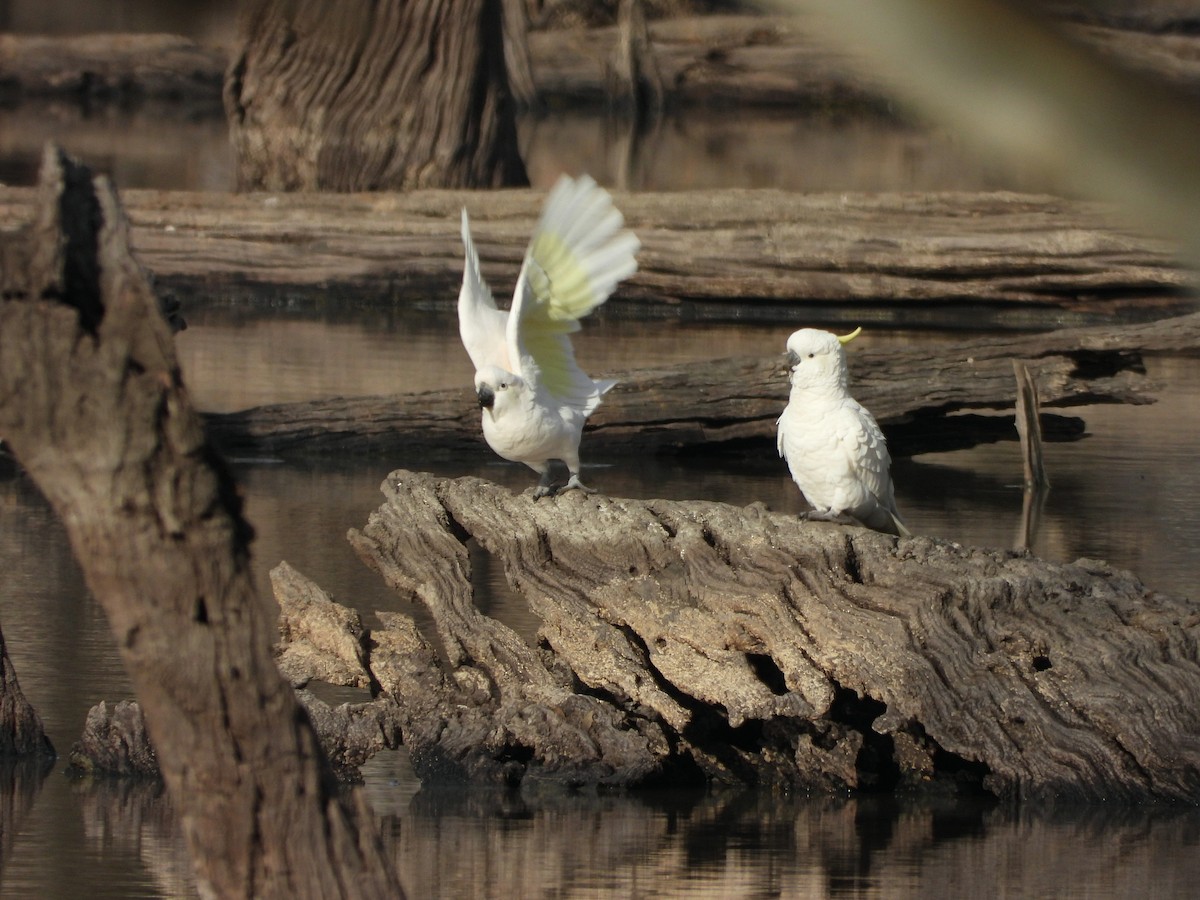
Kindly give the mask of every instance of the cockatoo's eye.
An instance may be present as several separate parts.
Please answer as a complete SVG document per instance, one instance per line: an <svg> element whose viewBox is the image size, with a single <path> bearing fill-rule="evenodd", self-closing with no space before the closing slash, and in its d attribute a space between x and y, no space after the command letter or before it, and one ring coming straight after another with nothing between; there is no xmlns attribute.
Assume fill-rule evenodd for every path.
<svg viewBox="0 0 1200 900"><path fill-rule="evenodd" d="M500 390L505 390L508 388L508 384L505 382L501 382L498 386Z"/></svg>
<svg viewBox="0 0 1200 900"><path fill-rule="evenodd" d="M807 355L809 359L810 359L814 358L815 354L811 352Z"/></svg>

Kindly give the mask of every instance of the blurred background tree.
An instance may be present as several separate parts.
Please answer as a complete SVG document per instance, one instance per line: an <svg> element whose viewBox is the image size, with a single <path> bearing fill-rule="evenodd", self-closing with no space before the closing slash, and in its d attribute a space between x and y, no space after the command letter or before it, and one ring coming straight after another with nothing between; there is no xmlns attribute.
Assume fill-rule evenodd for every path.
<svg viewBox="0 0 1200 900"><path fill-rule="evenodd" d="M251 0L242 14L239 39L226 78L224 97L235 151L239 189L359 191L432 187L495 187L527 185L529 181L518 149L514 100L509 85L505 43L516 61L524 57L523 15L505 15L503 0L347 0L335 4L316 0Z"/></svg>

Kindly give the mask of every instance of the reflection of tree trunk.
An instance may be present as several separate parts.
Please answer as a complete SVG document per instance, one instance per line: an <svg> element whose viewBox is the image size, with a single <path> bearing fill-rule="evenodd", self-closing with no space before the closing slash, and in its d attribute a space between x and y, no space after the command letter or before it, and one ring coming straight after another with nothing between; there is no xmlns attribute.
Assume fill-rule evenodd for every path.
<svg viewBox="0 0 1200 900"><path fill-rule="evenodd" d="M617 109L631 114L635 120L644 120L658 115L661 110L665 93L660 72L652 52L649 32L646 24L643 0L620 0L618 7L618 41L610 97L611 101Z"/></svg>
<svg viewBox="0 0 1200 900"><path fill-rule="evenodd" d="M181 380L170 332L144 275L129 255L126 220L110 187L52 150L47 155L33 226L0 243L0 278L6 301L0 308L0 434L63 520L93 596L103 605L143 709L164 776L180 811L202 892L217 896L398 896L400 892L366 809L340 797L311 728L272 660L271 645L275 632L270 608L256 594L249 564L250 526L242 519L235 485L209 446Z"/></svg>
<svg viewBox="0 0 1200 900"><path fill-rule="evenodd" d="M514 98L521 108L530 109L538 106L539 98L533 73L532 60L528 39L530 13L523 0L502 0L504 17L504 45L507 79Z"/></svg>
<svg viewBox="0 0 1200 900"><path fill-rule="evenodd" d="M518 151L513 104L506 74L503 0L356 0L335 4L287 0L254 0L243 21L243 39L226 76L225 97L242 189L282 190L321 189L346 191L427 187L489 187L527 184L527 177ZM522 38L510 27L509 42Z"/></svg>
<svg viewBox="0 0 1200 900"><path fill-rule="evenodd" d="M0 872L4 871L5 864L11 857L14 840L34 804L43 783L53 766L52 757L38 755L15 760L11 758L0 760Z"/></svg>

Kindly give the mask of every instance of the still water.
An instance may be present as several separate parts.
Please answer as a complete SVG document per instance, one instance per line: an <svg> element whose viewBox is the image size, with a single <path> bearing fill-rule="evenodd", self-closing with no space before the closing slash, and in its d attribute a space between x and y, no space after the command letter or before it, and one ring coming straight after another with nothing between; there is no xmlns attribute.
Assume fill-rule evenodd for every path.
<svg viewBox="0 0 1200 900"><path fill-rule="evenodd" d="M429 790L418 785L402 752L378 757L365 769L365 789L413 897L1046 897L1191 896L1200 874L1200 811L1109 808L996 808L974 802L765 796L759 794L537 797ZM1049 558L1100 557L1134 570L1155 588L1190 595L1200 528L1200 477L1193 464L1193 412L1200 397L1200 369L1194 360L1150 359L1150 377L1162 386L1159 402L1147 407L1086 407L1087 438L1046 448L1052 484L1035 549ZM177 340L186 378L200 407L217 410L310 397L469 385L471 374L448 313L431 313L427 329L379 320L254 317L200 309ZM149 785L78 785L60 767L45 775L6 776L0 819L0 894L6 897L192 897L187 858L168 797ZM0 479L0 621L22 686L41 714L60 753L68 750L90 705L131 695L102 614L88 597L58 524L23 476ZM353 554L343 536L380 503L379 482L399 466L487 477L519 489L532 485L532 472L485 457L468 465L399 458L295 464L253 459L236 463L257 535L254 558L264 592L268 569L284 558L362 613L406 608ZM1017 444L1009 443L896 461L898 502L914 530L969 544L1012 546L1019 529L1022 498ZM798 512L804 507L768 441L759 452L734 463L682 463L673 459L591 458L587 481L609 493L638 497L700 497ZM595 376L628 369L652 351L666 361L777 351L794 325L665 325L601 319L579 335L579 358ZM498 586L482 599L489 612L527 633L534 627L518 598ZM877 331L859 341L934 343L953 354L954 335Z"/></svg>
<svg viewBox="0 0 1200 900"><path fill-rule="evenodd" d="M403 752L378 756L364 769L364 787L411 898L736 898L1191 897L1200 881L1200 811L1138 807L999 808L973 801L717 794L542 797L430 790L416 782ZM973 159L950 134L888 121L724 111L666 120L632 146L629 134L595 116L563 114L520 122L522 151L535 186L547 187L561 170L590 172L605 184L631 189L698 190L727 186L819 190L1039 189L1030 176ZM1155 406L1083 408L1085 439L1046 447L1051 488L1033 549L1052 560L1098 557L1133 570L1154 588L1192 596L1200 535L1200 476L1193 461L1200 369L1195 360L1162 358L1147 364L1162 390ZM216 412L313 397L414 391L470 384L471 372L445 311L420 322L379 312L343 318L189 308L190 328L176 339L188 384L199 407ZM74 782L60 763L48 773L0 770L0 896L16 898L191 898L196 893L171 800L155 785ZM0 623L22 687L39 711L60 754L66 754L92 704L132 695L103 615L87 595L60 526L27 480L0 467ZM534 482L530 471L485 457L464 464L400 458L292 463L247 459L234 463L257 534L254 565L265 597L269 569L284 558L369 619L376 610L408 610L353 554L344 536L380 503L379 482L397 466L482 476L521 490ZM0 110L0 184L32 184L43 142L50 139L114 178L117 186L227 191L235 178L222 118L168 107L92 108L50 102ZM971 545L1013 546L1021 527L1021 468L1015 441L895 462L899 504L912 530ZM636 497L705 498L799 513L804 506L769 441L736 461L587 457L586 481L607 493ZM603 318L589 324L577 343L582 363L595 377L654 363L776 352L800 321L740 325L640 324ZM230 36L229 0L199 4L123 2L69 5L0 1L0 26L25 31L170 28L221 42ZM536 627L522 603L485 570L490 586L479 598L487 611L527 634ZM954 353L954 334L875 331L858 341L932 343ZM200 24L145 22L212 8Z"/></svg>

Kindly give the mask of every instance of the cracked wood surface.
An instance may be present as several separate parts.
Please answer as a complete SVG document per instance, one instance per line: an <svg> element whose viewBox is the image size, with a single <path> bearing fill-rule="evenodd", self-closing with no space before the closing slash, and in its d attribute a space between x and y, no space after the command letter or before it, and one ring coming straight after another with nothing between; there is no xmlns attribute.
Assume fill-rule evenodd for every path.
<svg viewBox="0 0 1200 900"><path fill-rule="evenodd" d="M695 780L824 788L978 790L999 796L1196 800L1200 795L1200 667L1197 652L1200 618L1185 600L1149 591L1129 574L1088 559L1061 566L1007 551L969 549L927 538L899 539L860 529L707 502L637 501L575 492L536 502L476 478L444 479L398 470L383 483L385 502L349 540L396 591L425 608L437 633L424 633L410 616L391 612L370 635L364 665L383 690L376 703L392 705L419 774L429 780L638 784ZM541 621L536 647L475 608L466 543L472 539L502 563L507 581Z"/></svg>

